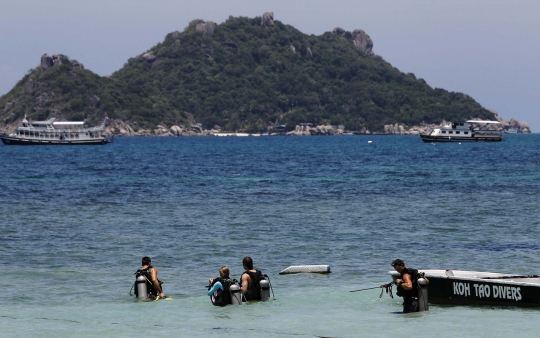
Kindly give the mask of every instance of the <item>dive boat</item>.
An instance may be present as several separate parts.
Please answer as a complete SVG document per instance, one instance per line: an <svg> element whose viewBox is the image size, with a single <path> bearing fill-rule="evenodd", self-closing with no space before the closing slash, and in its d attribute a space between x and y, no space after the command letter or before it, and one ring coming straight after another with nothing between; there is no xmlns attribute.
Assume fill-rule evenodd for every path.
<svg viewBox="0 0 540 338"><path fill-rule="evenodd" d="M428 288L428 302L438 304L471 305L510 306L527 307L540 307L540 275L517 275L487 272L451 270L418 270L426 275L429 281ZM394 271L389 271L394 279L398 278L398 273Z"/></svg>
<svg viewBox="0 0 540 338"><path fill-rule="evenodd" d="M490 121L468 120L470 121L456 123L448 122L445 126L431 130L430 134L420 136L424 142L465 142L478 141L497 142L503 140L501 131L495 130L480 130L472 126L475 124L501 124L496 121Z"/></svg>
<svg viewBox="0 0 540 338"><path fill-rule="evenodd" d="M113 138L107 139L103 134L107 117L100 126L92 127L85 127L85 121L77 122L63 121L56 122L54 118L44 121L39 121L29 122L25 117L15 131L8 135L0 135L0 137L5 145L102 145L113 142Z"/></svg>

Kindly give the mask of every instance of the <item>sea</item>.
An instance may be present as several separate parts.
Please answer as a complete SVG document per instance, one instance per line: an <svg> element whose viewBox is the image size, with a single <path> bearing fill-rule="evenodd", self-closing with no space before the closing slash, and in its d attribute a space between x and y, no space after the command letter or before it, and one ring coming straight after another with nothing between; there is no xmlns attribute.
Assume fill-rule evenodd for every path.
<svg viewBox="0 0 540 338"><path fill-rule="evenodd" d="M380 337L399 336L456 337L537 337L540 308L430 305L429 312L402 314L401 299L384 293L377 287L390 281L391 262L398 257L415 269L452 269L524 274L540 274L540 134L506 135L502 143L423 143L418 136L222 137L119 137L106 146L0 146L0 265L2 273L0 304L0 337L222 337ZM273 291L272 300L239 306L214 307L206 294L208 278L217 277L220 266L229 266L232 278L241 278L243 257L252 256L255 267L269 276ZM169 299L144 303L130 294L142 256L150 256ZM278 275L281 270L294 265L330 265L331 274Z"/></svg>

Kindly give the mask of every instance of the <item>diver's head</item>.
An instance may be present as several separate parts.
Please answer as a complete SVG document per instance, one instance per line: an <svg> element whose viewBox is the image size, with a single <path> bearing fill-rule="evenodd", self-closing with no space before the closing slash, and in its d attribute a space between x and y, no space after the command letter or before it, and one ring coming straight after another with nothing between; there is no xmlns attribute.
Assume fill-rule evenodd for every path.
<svg viewBox="0 0 540 338"><path fill-rule="evenodd" d="M405 269L405 265L404 261L400 259L395 259L397 260L392 261L391 265L393 266L396 271L401 273L402 270Z"/></svg>
<svg viewBox="0 0 540 338"><path fill-rule="evenodd" d="M253 268L253 262L251 258L252 257L247 256L242 260L244 269L248 270L252 270Z"/></svg>
<svg viewBox="0 0 540 338"><path fill-rule="evenodd" d="M151 263L151 259L148 257L146 256L142 258L142 266L150 265Z"/></svg>
<svg viewBox="0 0 540 338"><path fill-rule="evenodd" d="M226 266L222 266L219 271L221 279L222 278L229 277L230 271L228 267Z"/></svg>

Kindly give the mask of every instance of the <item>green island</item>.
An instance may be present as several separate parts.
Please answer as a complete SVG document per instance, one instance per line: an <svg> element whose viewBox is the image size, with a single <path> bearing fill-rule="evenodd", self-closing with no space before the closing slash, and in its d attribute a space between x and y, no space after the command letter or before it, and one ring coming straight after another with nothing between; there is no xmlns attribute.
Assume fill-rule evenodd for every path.
<svg viewBox="0 0 540 338"><path fill-rule="evenodd" d="M108 116L113 133L147 135L166 133L180 135L196 135L208 130L235 133L289 132L300 126L333 125L354 133L388 133L388 125L408 129L413 126L438 124L442 121L461 121L473 118L496 120L497 115L483 107L468 95L432 87L412 73L403 73L373 52L373 42L363 30L346 31L338 27L319 36L305 34L291 26L274 19L272 13L265 13L260 18L231 17L222 24L195 19L181 32L177 31L167 34L164 40L143 53L127 60L123 67L108 77L100 76L87 69L78 61L61 54L42 55L40 65L29 70L10 92L0 98L0 129L13 129L25 116L32 120L54 119L98 123Z"/></svg>

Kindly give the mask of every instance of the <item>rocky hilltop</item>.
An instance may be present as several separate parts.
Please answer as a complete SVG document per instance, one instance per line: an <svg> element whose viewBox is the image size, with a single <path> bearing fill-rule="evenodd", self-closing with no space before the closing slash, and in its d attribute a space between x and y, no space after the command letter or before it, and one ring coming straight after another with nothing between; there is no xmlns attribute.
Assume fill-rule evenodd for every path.
<svg viewBox="0 0 540 338"><path fill-rule="evenodd" d="M243 132L247 133L276 132L294 135L326 135L349 131L361 133L415 134L444 120L461 121L474 118L495 120L497 116L480 105L468 95L431 87L412 73L402 73L374 52L374 42L363 29L346 30L338 27L319 36L307 35L277 20L271 11L255 18L231 17L220 25L210 20L194 19L184 30L169 33L162 42L128 60L123 67L110 76L102 77L85 68L82 63L62 54L42 55L39 64L28 72L9 93L0 98L0 130L11 131L25 115L31 120L84 120L98 124L106 114L111 118L107 132L122 135L210 135L219 132ZM517 123L524 132L530 129L526 124L512 120L503 126L515 128Z"/></svg>

